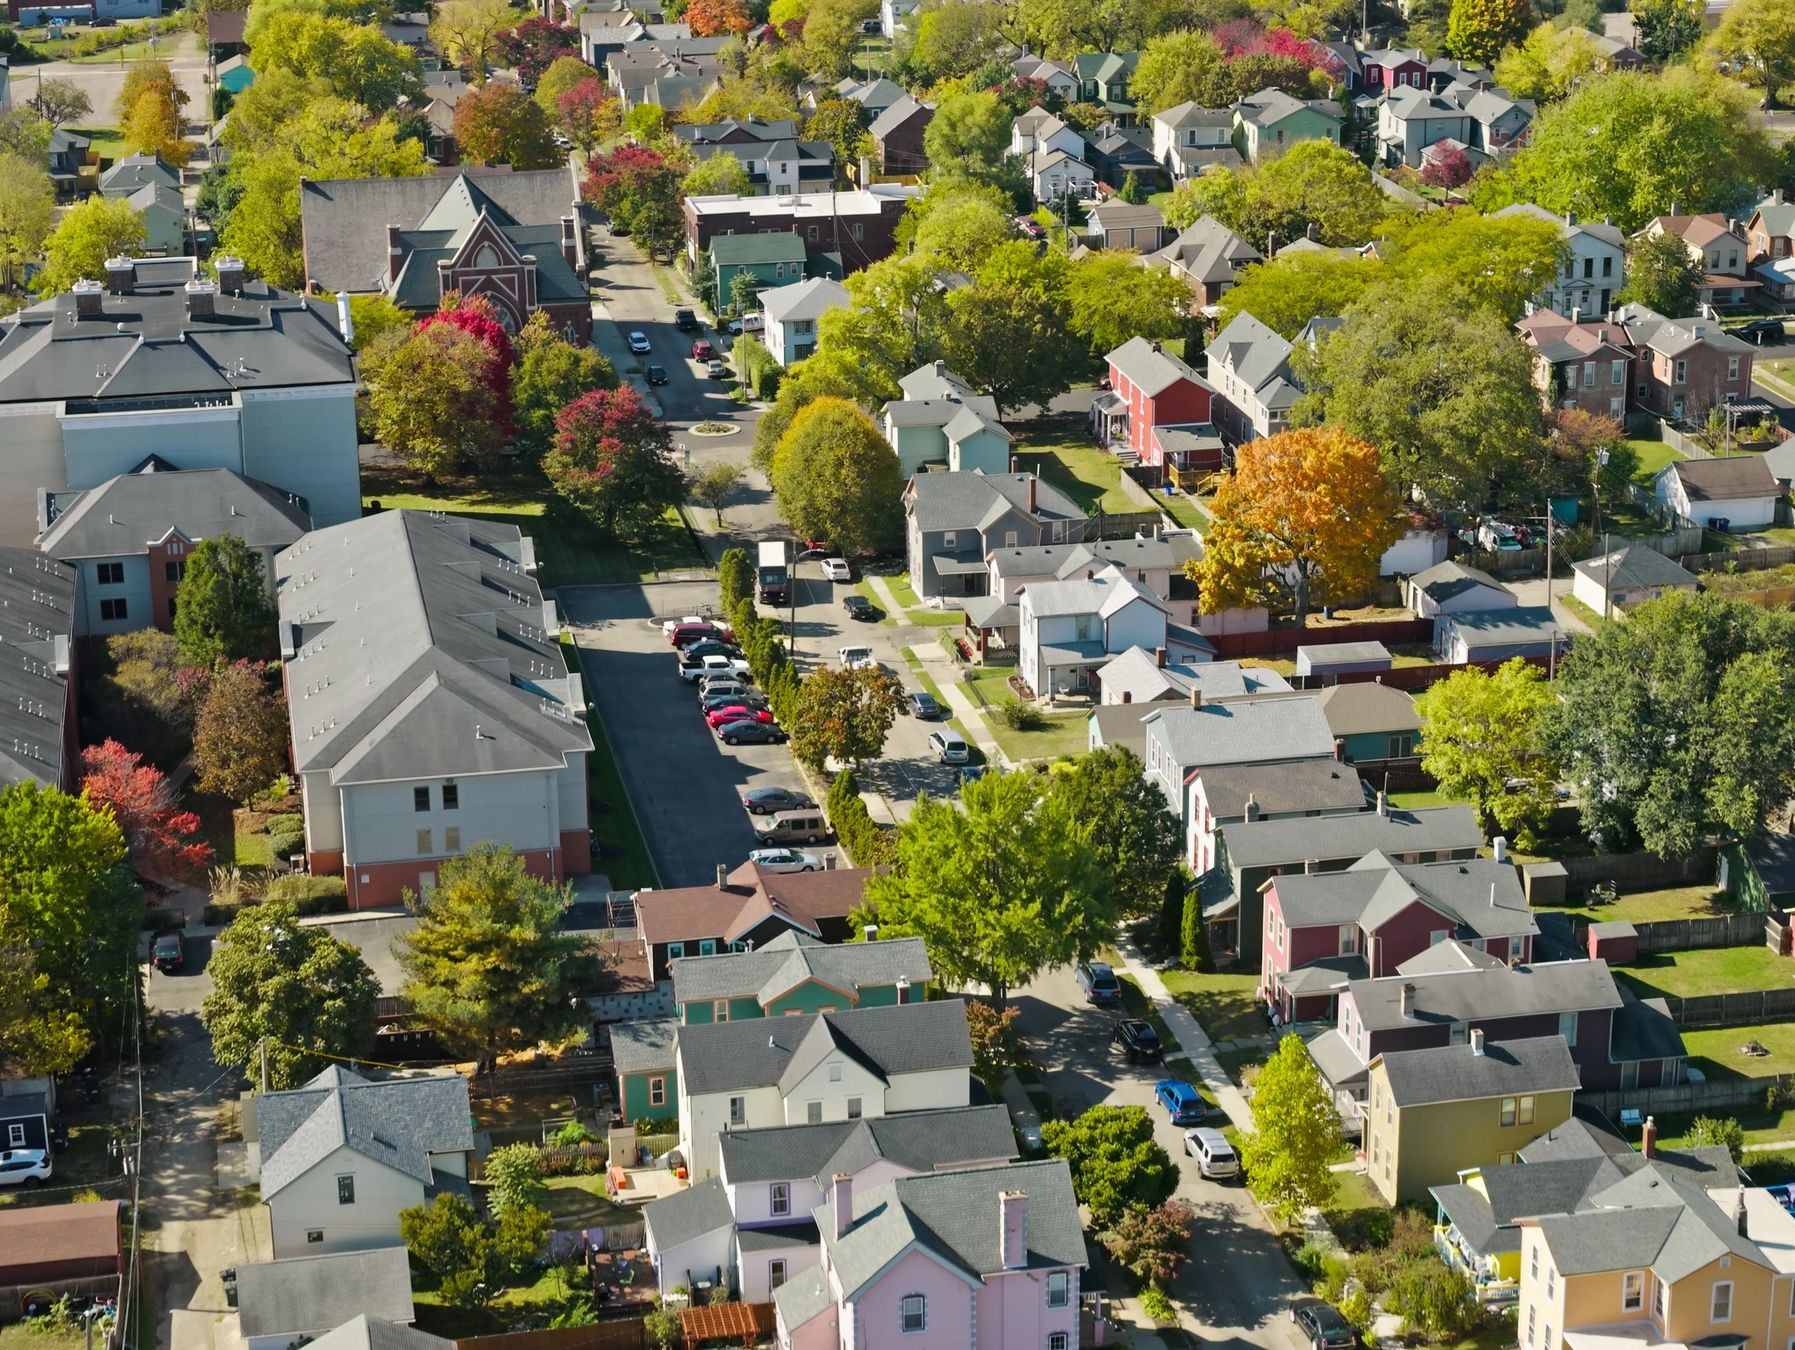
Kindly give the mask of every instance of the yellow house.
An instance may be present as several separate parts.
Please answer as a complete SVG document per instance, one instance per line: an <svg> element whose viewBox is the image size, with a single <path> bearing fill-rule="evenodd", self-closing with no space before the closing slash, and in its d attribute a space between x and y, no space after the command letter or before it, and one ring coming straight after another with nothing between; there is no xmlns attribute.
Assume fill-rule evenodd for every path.
<svg viewBox="0 0 1795 1350"><path fill-rule="evenodd" d="M1513 1163L1523 1147L1541 1133L1568 1120L1580 1077L1565 1040L1557 1035L1487 1044L1481 1029L1472 1028L1465 1044L1383 1053L1369 1064L1364 1149L1369 1179L1388 1203L1427 1198L1431 1187L1452 1183L1463 1170Z"/></svg>
<svg viewBox="0 0 1795 1350"><path fill-rule="evenodd" d="M1767 1190L1730 1188L1705 1191L1667 1169L1650 1164L1595 1198L1596 1208L1579 1213L1524 1220L1518 1320L1519 1350L1786 1350L1795 1334L1795 1220Z"/></svg>

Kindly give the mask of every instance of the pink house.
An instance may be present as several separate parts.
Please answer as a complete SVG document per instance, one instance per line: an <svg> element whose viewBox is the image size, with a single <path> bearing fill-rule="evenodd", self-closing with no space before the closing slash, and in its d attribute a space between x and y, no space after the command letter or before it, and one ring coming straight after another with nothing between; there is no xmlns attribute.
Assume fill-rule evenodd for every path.
<svg viewBox="0 0 1795 1350"><path fill-rule="evenodd" d="M1134 337L1107 356L1110 388L1093 403L1092 418L1099 439L1116 453L1134 457L1141 465L1164 466L1168 461L1167 445L1171 445L1170 459L1184 467L1203 467L1182 464L1183 458L1208 456L1214 432L1210 423L1214 389L1192 367L1143 337ZM1155 436L1155 431L1177 429L1192 433L1186 438Z"/></svg>
<svg viewBox="0 0 1795 1350"><path fill-rule="evenodd" d="M1078 1276L1087 1261L1067 1164L1057 1160L900 1178L857 1194L848 1175L834 1177L826 1202L814 1211L823 1241L823 1261L780 1286L774 1294L780 1350L882 1350L920 1346L941 1350L1076 1350L1079 1332Z"/></svg>

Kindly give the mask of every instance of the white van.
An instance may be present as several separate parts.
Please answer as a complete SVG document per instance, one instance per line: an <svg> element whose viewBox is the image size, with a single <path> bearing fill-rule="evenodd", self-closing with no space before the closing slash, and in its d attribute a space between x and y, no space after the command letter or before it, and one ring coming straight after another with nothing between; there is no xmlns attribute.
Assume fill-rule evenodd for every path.
<svg viewBox="0 0 1795 1350"><path fill-rule="evenodd" d="M833 837L827 818L818 807L782 810L763 818L755 817L753 821L758 839L765 845L813 844L823 842Z"/></svg>

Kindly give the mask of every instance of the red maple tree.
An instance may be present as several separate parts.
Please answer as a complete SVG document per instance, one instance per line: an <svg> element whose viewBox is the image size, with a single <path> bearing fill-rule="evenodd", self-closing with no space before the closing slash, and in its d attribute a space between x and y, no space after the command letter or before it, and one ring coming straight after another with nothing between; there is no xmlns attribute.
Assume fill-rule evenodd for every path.
<svg viewBox="0 0 1795 1350"><path fill-rule="evenodd" d="M502 61L516 69L527 87L532 86L558 57L580 54L580 42L577 28L537 16L529 19L497 35L497 50Z"/></svg>
<svg viewBox="0 0 1795 1350"><path fill-rule="evenodd" d="M83 749L81 787L93 803L110 807L123 832L133 866L140 872L168 875L206 866L212 858L211 846L192 837L201 829L197 814L177 808L174 790L164 773L113 739Z"/></svg>
<svg viewBox="0 0 1795 1350"><path fill-rule="evenodd" d="M481 377L492 391L498 420L504 434L508 435L512 425L511 371L516 362L515 348L490 301L479 295L465 296L450 291L443 296L439 310L419 322L417 331L421 332L435 324L447 324L458 328L479 340L487 348L488 356Z"/></svg>
<svg viewBox="0 0 1795 1350"><path fill-rule="evenodd" d="M613 134L621 127L621 106L619 101L608 92L602 81L595 77L588 77L564 91L556 101L559 122L575 140L584 146Z"/></svg>

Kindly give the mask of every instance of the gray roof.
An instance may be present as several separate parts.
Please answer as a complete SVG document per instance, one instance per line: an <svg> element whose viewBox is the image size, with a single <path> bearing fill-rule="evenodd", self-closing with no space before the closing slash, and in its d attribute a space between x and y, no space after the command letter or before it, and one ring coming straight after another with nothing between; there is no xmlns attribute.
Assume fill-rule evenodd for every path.
<svg viewBox="0 0 1795 1350"><path fill-rule="evenodd" d="M1470 1044L1388 1052L1380 1056L1396 1105L1405 1108L1510 1095L1573 1091L1580 1086L1578 1071L1563 1037L1551 1036L1487 1044L1480 1049Z"/></svg>
<svg viewBox="0 0 1795 1350"><path fill-rule="evenodd" d="M733 1227L734 1218L722 1180L714 1176L685 1189L653 1201L644 1207L643 1214L649 1237L656 1251L663 1253L710 1233Z"/></svg>
<svg viewBox="0 0 1795 1350"><path fill-rule="evenodd" d="M1424 975L1476 969L1491 969L1503 967L1507 962L1481 948L1474 948L1453 937L1433 944L1397 966L1397 973L1403 975Z"/></svg>
<svg viewBox="0 0 1795 1350"><path fill-rule="evenodd" d="M159 181L149 181L131 193L125 199L132 209L143 213L154 207L158 207L184 220L184 204L179 190Z"/></svg>
<svg viewBox="0 0 1795 1350"><path fill-rule="evenodd" d="M1483 645L1518 642L1542 641L1554 636L1563 637L1563 632L1551 610L1544 606L1517 606L1505 609L1468 611L1441 616L1440 622L1448 623L1462 634L1469 645Z"/></svg>
<svg viewBox="0 0 1795 1350"><path fill-rule="evenodd" d="M27 548L0 548L0 787L26 781L61 787L74 766L66 763L66 724L75 622L76 576L74 568Z"/></svg>
<svg viewBox="0 0 1795 1350"><path fill-rule="evenodd" d="M101 195L109 198L128 197L145 185L158 184L178 190L181 181L180 172L157 155L139 152L119 159L98 179L98 187Z"/></svg>
<svg viewBox="0 0 1795 1350"><path fill-rule="evenodd" d="M396 1246L246 1264L237 1266L239 1325L243 1337L323 1332L360 1315L408 1324L414 1317L407 1248Z"/></svg>
<svg viewBox="0 0 1795 1350"><path fill-rule="evenodd" d="M1749 862L1771 897L1779 897L1795 891L1795 835L1773 831L1750 838L1744 846Z"/></svg>
<svg viewBox="0 0 1795 1350"><path fill-rule="evenodd" d="M1625 246L1625 236L1619 228L1608 223L1578 221L1574 215L1559 215L1533 203L1516 203L1493 213L1497 218L1527 216L1552 223L1558 227L1564 238L1571 239L1580 234L1585 234L1618 249ZM1495 120L1517 104L1501 96L1498 91L1481 90L1465 93L1462 105L1467 113L1481 121Z"/></svg>
<svg viewBox="0 0 1795 1350"><path fill-rule="evenodd" d="M1035 508L1032 514L1037 521L1060 520L1083 522L1087 517L1059 488L1030 474L995 474L961 471L918 474L911 479L908 490L917 527L928 532L979 528L1010 510L1027 515L1031 480L1034 485Z"/></svg>
<svg viewBox="0 0 1795 1350"><path fill-rule="evenodd" d="M264 1094L255 1099L262 1161L260 1182L264 1201L344 1146L427 1185L433 1180L429 1154L472 1151L473 1141L466 1080L457 1074L437 1074L372 1081L333 1065L298 1089Z"/></svg>
<svg viewBox="0 0 1795 1350"><path fill-rule="evenodd" d="M1372 932L1418 902L1460 925L1459 937L1487 939L1538 933L1538 928L1521 887L1517 869L1510 863L1481 859L1415 864L1396 864L1384 853L1373 851L1344 871L1280 876L1274 881L1280 907L1293 928L1357 923Z"/></svg>
<svg viewBox="0 0 1795 1350"><path fill-rule="evenodd" d="M1215 219L1204 215L1151 257L1162 265L1173 266L1201 282L1216 283L1232 279L1239 268L1250 262L1262 261L1262 254Z"/></svg>
<svg viewBox="0 0 1795 1350"><path fill-rule="evenodd" d="M768 323L815 319L828 310L847 307L849 303L848 293L840 283L828 277L816 277L788 286L772 287L760 295L761 308Z"/></svg>
<svg viewBox="0 0 1795 1350"><path fill-rule="evenodd" d="M837 1049L879 1077L971 1066L972 1058L963 1002L957 999L840 1012L678 1027L676 1035L682 1088L688 1095L704 1095L751 1087L784 1086L796 1082Z"/></svg>
<svg viewBox="0 0 1795 1350"><path fill-rule="evenodd" d="M1366 787L1352 768L1332 759L1273 765L1233 765L1204 768L1198 778L1211 814L1219 820L1243 820L1249 799L1265 814L1301 815L1318 811L1361 810L1366 803Z"/></svg>
<svg viewBox="0 0 1795 1350"><path fill-rule="evenodd" d="M1413 576L1409 583L1437 601L1444 601L1480 586L1495 590L1503 590L1501 583L1485 572L1456 561L1448 560L1437 564Z"/></svg>
<svg viewBox="0 0 1795 1350"><path fill-rule="evenodd" d="M1135 387L1148 396L1156 395L1180 380L1190 381L1200 389L1209 389L1208 384L1195 370L1179 358L1163 350L1159 344L1137 335L1106 356L1109 365L1126 377Z"/></svg>
<svg viewBox="0 0 1795 1350"><path fill-rule="evenodd" d="M1214 703L1197 707L1169 705L1148 714L1148 734L1165 744L1175 764L1184 771L1216 765L1266 763L1294 760L1331 758L1335 741L1317 698L1301 697Z"/></svg>
<svg viewBox="0 0 1795 1350"><path fill-rule="evenodd" d="M1224 830L1230 864L1235 868L1258 867L1317 859L1324 862L1358 858L1375 848L1395 856L1418 852L1453 851L1480 847L1485 842L1473 808L1459 805L1411 811L1391 808L1387 815L1374 813L1229 824Z"/></svg>
<svg viewBox="0 0 1795 1350"><path fill-rule="evenodd" d="M736 1247L740 1253L776 1253L795 1247L817 1248L820 1244L820 1229L814 1221L737 1229L735 1236Z"/></svg>
<svg viewBox="0 0 1795 1350"><path fill-rule="evenodd" d="M676 1022L670 1019L612 1024L609 1028L614 1066L619 1073L629 1073L672 1069L676 1063L674 1049Z"/></svg>
<svg viewBox="0 0 1795 1350"><path fill-rule="evenodd" d="M1489 1022L1504 1018L1564 1012L1620 1008L1622 1001L1605 960L1580 960L1429 975L1400 975L1356 982L1349 988L1361 1021L1368 1030L1381 1031L1418 1023ZM1401 992L1406 985L1414 989L1411 1014L1405 1018L1401 1010Z"/></svg>
<svg viewBox="0 0 1795 1350"><path fill-rule="evenodd" d="M1095 224L1106 233L1121 230L1163 227L1164 218L1160 208L1149 203L1133 204L1122 201L1119 197L1107 201L1090 211L1087 218L1089 223Z"/></svg>
<svg viewBox="0 0 1795 1350"><path fill-rule="evenodd" d="M1392 659L1389 650L1379 641L1354 642L1304 645L1297 648L1296 655L1299 667L1306 667L1327 669L1350 664L1390 663Z"/></svg>
<svg viewBox="0 0 1795 1350"><path fill-rule="evenodd" d="M1667 1170L1648 1164L1594 1197L1592 1210L1546 1218L1541 1221L1540 1229L1560 1275L1569 1276L1650 1267L1659 1278L1671 1284L1725 1256L1735 1256L1765 1268L1774 1268L1757 1246L1738 1231L1735 1220L1707 1192Z"/></svg>
<svg viewBox="0 0 1795 1350"><path fill-rule="evenodd" d="M1342 119L1338 105L1327 100L1300 100L1276 88L1267 88L1236 102L1233 106L1243 121L1259 127L1270 127L1305 109L1322 114L1337 123Z"/></svg>
<svg viewBox="0 0 1795 1350"><path fill-rule="evenodd" d="M1674 1059L1685 1058L1687 1051L1676 1022L1664 998L1629 999L1615 1012L1610 1047L1610 1058L1616 1062Z"/></svg>
<svg viewBox="0 0 1795 1350"><path fill-rule="evenodd" d="M583 703L578 677L569 673L556 636L553 609L524 567L532 558L516 526L408 510L384 512L313 532L275 558L283 652L291 654L286 667L294 763L300 771L328 770L333 784L535 770L557 772L592 746L591 733L576 709Z"/></svg>
<svg viewBox="0 0 1795 1350"><path fill-rule="evenodd" d="M1373 681L1334 685L1322 691L1319 696L1328 725L1336 736L1393 731L1413 731L1421 728L1421 720L1411 696L1405 691Z"/></svg>
<svg viewBox="0 0 1795 1350"><path fill-rule="evenodd" d="M1754 209L1753 215L1768 234L1775 235L1789 235L1795 232L1795 199L1778 190L1760 201Z"/></svg>
<svg viewBox="0 0 1795 1350"><path fill-rule="evenodd" d="M1287 389L1289 403L1293 403L1297 392L1289 365L1292 345L1252 315L1243 311L1235 316L1205 348L1206 370L1213 373L1218 366L1229 370L1248 387L1256 391L1278 386L1281 407L1285 405L1284 393Z"/></svg>
<svg viewBox="0 0 1795 1350"><path fill-rule="evenodd" d="M1206 108L1190 100L1153 114L1153 120L1174 129L1187 129L1195 127L1231 128L1233 123L1233 112L1231 108Z"/></svg>
<svg viewBox="0 0 1795 1350"><path fill-rule="evenodd" d="M1087 720L1087 727L1095 723L1096 744L1105 747L1126 748L1144 761L1146 736L1143 720L1152 707L1132 704L1105 704L1093 708Z"/></svg>
<svg viewBox="0 0 1795 1350"><path fill-rule="evenodd" d="M310 1342L310 1350L453 1350L455 1343L393 1322L359 1316Z"/></svg>
<svg viewBox="0 0 1795 1350"><path fill-rule="evenodd" d="M309 530L312 523L301 498L225 468L165 471L154 458L138 468L87 490L48 494L50 522L37 541L43 552L63 560L138 555L174 530L190 543L230 533L256 549L280 549L291 545Z"/></svg>
<svg viewBox="0 0 1795 1350"><path fill-rule="evenodd" d="M1006 1107L999 1104L937 1111L916 1111L850 1121L726 1132L719 1137L723 1175L730 1185L810 1177L824 1187L833 1175L858 1172L883 1158L916 1174L951 1169L969 1164L1006 1161L1016 1156L1015 1138Z"/></svg>
<svg viewBox="0 0 1795 1350"><path fill-rule="evenodd" d="M868 129L874 140L882 140L900 127L920 110L926 112L932 117L934 105L917 100L907 93L887 106L871 123Z"/></svg>
<svg viewBox="0 0 1795 1350"><path fill-rule="evenodd" d="M1681 483L1688 499L1692 501L1728 500L1743 498L1775 497L1779 491L1776 479L1760 456L1749 455L1732 458L1676 461L1669 466Z"/></svg>
<svg viewBox="0 0 1795 1350"><path fill-rule="evenodd" d="M1083 1268L1086 1264L1083 1236L1067 1163L1060 1158L1039 1162L903 1178L852 1196L854 1224L839 1237L831 1224L823 1224L823 1240L830 1265L842 1286L844 1299L853 1297L903 1252L920 1248L960 1273L975 1288L988 1276L1002 1274L1000 1196L1017 1193L1026 1195L1026 1255L1021 1269Z"/></svg>
<svg viewBox="0 0 1795 1350"><path fill-rule="evenodd" d="M780 1323L789 1330L795 1330L834 1306L834 1298L828 1275L820 1265L812 1265L790 1279L773 1292Z"/></svg>
<svg viewBox="0 0 1795 1350"><path fill-rule="evenodd" d="M805 982L816 981L855 997L862 988L893 986L904 980L916 986L934 977L922 939L912 938L828 945L809 935L788 930L755 950L675 959L671 964L675 1000L682 1003L754 997L764 1006Z"/></svg>
<svg viewBox="0 0 1795 1350"><path fill-rule="evenodd" d="M1629 545L1609 553L1574 563L1575 570L1606 586L1609 591L1642 587L1695 587L1695 576L1663 554L1643 545Z"/></svg>
<svg viewBox="0 0 1795 1350"><path fill-rule="evenodd" d="M1283 678L1272 670L1242 666L1236 661L1201 661L1193 664L1159 663L1157 654L1135 646L1115 656L1100 669L1100 683L1106 698L1119 699L1129 694L1134 705L1170 699L1187 700L1192 690L1200 690L1205 702L1234 700L1294 692ZM1210 645L1198 634L1193 634L1206 649ZM1140 708L1138 713L1143 716L1152 709Z"/></svg>
<svg viewBox="0 0 1795 1350"><path fill-rule="evenodd" d="M989 558L998 576L1049 576L1065 579L1090 568L1100 570L1110 565L1147 570L1170 569L1176 564L1170 541L1162 538L1127 538L1123 539L1053 544L993 550Z"/></svg>

